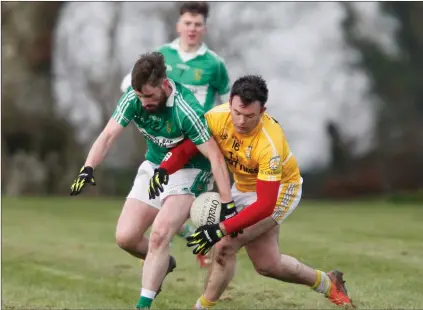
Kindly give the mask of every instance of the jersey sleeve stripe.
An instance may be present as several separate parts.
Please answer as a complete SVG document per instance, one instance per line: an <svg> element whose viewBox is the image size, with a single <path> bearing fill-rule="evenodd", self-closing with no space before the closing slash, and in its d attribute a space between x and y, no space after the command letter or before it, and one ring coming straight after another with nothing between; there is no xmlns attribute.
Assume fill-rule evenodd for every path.
<svg viewBox="0 0 423 310"><path fill-rule="evenodd" d="M183 103L183 99L178 96L179 97L175 97L175 99L178 104L179 109L183 114L185 116L189 119L191 123L195 128L195 129L200 136L201 132L201 131L198 125L194 120L192 116L188 110L187 112L187 110Z"/></svg>
<svg viewBox="0 0 423 310"><path fill-rule="evenodd" d="M283 166L289 161L292 156L293 155L291 151L289 151L289 153L285 160L282 162L282 166Z"/></svg>
<svg viewBox="0 0 423 310"><path fill-rule="evenodd" d="M293 194L297 185L296 183L290 183L288 186L288 188L282 200L282 205L288 205L289 201Z"/></svg>
<svg viewBox="0 0 423 310"><path fill-rule="evenodd" d="M205 142L210 139L210 135L208 133L207 128L201 121L195 113L188 104L182 102L184 102L185 101L181 101L181 108L186 116L188 117L196 129L198 136L197 140L201 138L201 141Z"/></svg>
<svg viewBox="0 0 423 310"><path fill-rule="evenodd" d="M178 129L182 130L182 126L181 121L179 114L179 109L176 109L176 114L179 125L180 128Z"/></svg>
<svg viewBox="0 0 423 310"><path fill-rule="evenodd" d="M119 104L118 106L117 113L114 118L119 124L122 120L125 120L128 124L129 120L124 115L128 107L129 107L130 101L134 99L135 97L135 93L132 91L130 91L124 96L122 100Z"/></svg>
<svg viewBox="0 0 423 310"><path fill-rule="evenodd" d="M273 154L273 156L277 156L278 154L277 149L273 141L269 135L264 127L262 129L272 148Z"/></svg>
<svg viewBox="0 0 423 310"><path fill-rule="evenodd" d="M205 126L201 121L197 114L194 111L188 104L184 99L178 96L179 97L175 97L175 98L178 102L181 109L191 122L196 129L197 133L199 134L199 138L201 138L201 140L205 142L210 139L210 136Z"/></svg>

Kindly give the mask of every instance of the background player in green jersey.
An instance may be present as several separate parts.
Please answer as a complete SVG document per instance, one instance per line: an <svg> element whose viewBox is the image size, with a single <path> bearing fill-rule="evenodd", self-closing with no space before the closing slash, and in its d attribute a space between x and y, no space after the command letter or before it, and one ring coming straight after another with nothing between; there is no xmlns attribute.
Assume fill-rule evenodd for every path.
<svg viewBox="0 0 423 310"><path fill-rule="evenodd" d="M122 95L112 117L93 145L83 167L71 188L71 195L78 195L86 183L95 185L93 170L105 157L112 144L130 122L134 122L138 129L147 139L148 150L146 154L146 159L139 168L131 190L127 197L117 224L116 233L116 241L122 249L139 258L145 259L142 277L143 286L137 308L149 308L165 277L175 266L175 260L170 255L169 242L189 216L189 211L195 195L211 189L212 183L209 160L211 164L211 170L218 186L221 197L223 210L233 205L229 176L224 159L216 143L208 131L204 117L204 110L190 90L167 78L163 55L158 52L142 55L132 70L131 87ZM170 178L156 169L167 154L168 150L184 139L188 138L196 144L201 154L194 158L181 170ZM148 191L150 178L168 185L158 197L151 199ZM152 228L150 238L143 236L150 225ZM231 208L230 212L236 208Z"/></svg>
<svg viewBox="0 0 423 310"><path fill-rule="evenodd" d="M182 84L193 92L200 103L204 107L206 112L214 106L216 101L216 97L220 97L221 104L227 101L230 88L227 69L222 58L207 47L203 40L206 30L206 22L208 17L209 9L207 2L186 2L181 5L180 10L180 17L177 23L176 27L179 37L171 43L166 44L156 49L164 55L166 64L168 77ZM123 93L130 85L130 74L128 74L121 83L121 88Z"/></svg>
<svg viewBox="0 0 423 310"><path fill-rule="evenodd" d="M206 30L206 23L209 12L209 5L205 2L187 2L180 5L180 17L175 28L180 36L175 40L158 48L158 50L164 55L167 69L167 76L173 80L179 82L192 91L206 112L214 106L218 97L221 104L227 101L230 88L228 73L222 58L212 51L208 49L203 40ZM179 236L185 238L194 233L195 229L186 223L179 232ZM205 267L209 265L211 261L208 257L198 253L197 257L201 267ZM122 82L121 87L123 93L131 86L131 74L129 73Z"/></svg>

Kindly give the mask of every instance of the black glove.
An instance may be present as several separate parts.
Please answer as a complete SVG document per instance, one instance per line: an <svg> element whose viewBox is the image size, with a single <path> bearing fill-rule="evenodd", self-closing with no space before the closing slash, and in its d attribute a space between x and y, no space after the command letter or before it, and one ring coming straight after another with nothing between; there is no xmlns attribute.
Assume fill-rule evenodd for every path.
<svg viewBox="0 0 423 310"><path fill-rule="evenodd" d="M160 195L159 191L163 193L163 184L166 185L168 184L169 176L167 170L159 167L154 170L154 174L152 178L150 179L148 191L149 195L149 199L153 199L159 196Z"/></svg>
<svg viewBox="0 0 423 310"><path fill-rule="evenodd" d="M219 242L224 236L224 235L219 226L219 224L210 224L201 226L197 229L195 233L187 237L187 247L195 246L192 253L196 255L200 253L203 255L206 255L215 243Z"/></svg>
<svg viewBox="0 0 423 310"><path fill-rule="evenodd" d="M84 167L82 167L78 176L74 181L72 185L70 190L70 194L71 196L75 196L81 193L82 190L86 183L93 185L97 185L96 184L93 174L93 168L88 166Z"/></svg>
<svg viewBox="0 0 423 310"><path fill-rule="evenodd" d="M221 207L220 220L221 222L234 216L238 213L236 209L236 207L234 201L232 201L228 203L221 203Z"/></svg>
<svg viewBox="0 0 423 310"><path fill-rule="evenodd" d="M238 214L234 201L232 201L228 203L221 203L221 209L220 220L221 222L234 216ZM237 237L239 233L243 233L242 229L241 231L231 233L231 237L234 238L236 238Z"/></svg>

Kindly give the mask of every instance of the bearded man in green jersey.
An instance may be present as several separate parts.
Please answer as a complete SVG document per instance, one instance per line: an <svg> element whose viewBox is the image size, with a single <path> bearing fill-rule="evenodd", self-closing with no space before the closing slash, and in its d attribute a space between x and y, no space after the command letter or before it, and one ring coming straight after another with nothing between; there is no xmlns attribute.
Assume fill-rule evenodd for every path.
<svg viewBox="0 0 423 310"><path fill-rule="evenodd" d="M222 58L208 48L203 41L204 36L206 32L206 23L209 13L209 5L205 2L185 2L180 7L180 17L175 27L180 37L172 42L162 46L157 49L164 55L167 69L167 76L173 80L182 84L193 92L199 102L204 108L206 113L215 105L216 97L219 97L220 104L227 101L230 88L227 69ZM195 229L188 224L184 224L179 233L179 236L185 238L194 233ZM209 257L198 253L197 258L201 267L207 267L211 261ZM122 82L121 88L124 93L131 84L131 74L129 73Z"/></svg>
<svg viewBox="0 0 423 310"><path fill-rule="evenodd" d="M145 260L142 277L142 289L137 308L148 308L159 291L166 274L176 266L175 261L170 255L170 240L188 218L190 209L195 196L212 188L213 181L211 175L215 178L221 197L223 211L228 217L236 213L232 199L229 176L224 159L215 141L211 136L204 118L204 109L190 90L166 76L166 68L163 56L159 51L142 55L133 68L131 78L131 86L121 97L111 119L93 145L83 167L71 187L71 195L78 195L86 183L95 184L93 171L103 160L112 144L131 121L147 139L147 148L146 159L139 168L132 187L125 202L117 224L116 233L117 244L124 250L137 257ZM170 177L158 167L170 149L186 138L190 139L198 148L201 153L191 159L186 166ZM150 179L161 184L167 184L162 193L156 193L157 197L153 199L148 190ZM151 225L152 229L150 239L145 238L144 234Z"/></svg>

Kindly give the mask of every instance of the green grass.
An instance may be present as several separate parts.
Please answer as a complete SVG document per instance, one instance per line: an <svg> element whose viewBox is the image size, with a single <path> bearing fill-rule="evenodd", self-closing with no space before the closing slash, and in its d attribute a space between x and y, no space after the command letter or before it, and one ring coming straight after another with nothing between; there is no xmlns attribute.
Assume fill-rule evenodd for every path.
<svg viewBox="0 0 423 310"><path fill-rule="evenodd" d="M133 309L138 298L141 268L139 261L119 249L114 242L115 225L123 200L119 199L64 198L2 198L2 308L46 309L51 308L84 309ZM390 308L423 308L423 207L405 204L397 205L380 202L340 203L302 203L282 226L280 239L281 251L296 257L305 263L323 270L337 268L344 272L348 288L359 308L375 309ZM219 304L219 308L335 309L326 299L305 287L283 283L257 275L243 249L239 255L237 275ZM178 308L189 309L201 293L206 272L198 267L191 252L179 238L175 238L172 248L178 264L177 269L167 277L161 294L153 304L153 308Z"/></svg>

